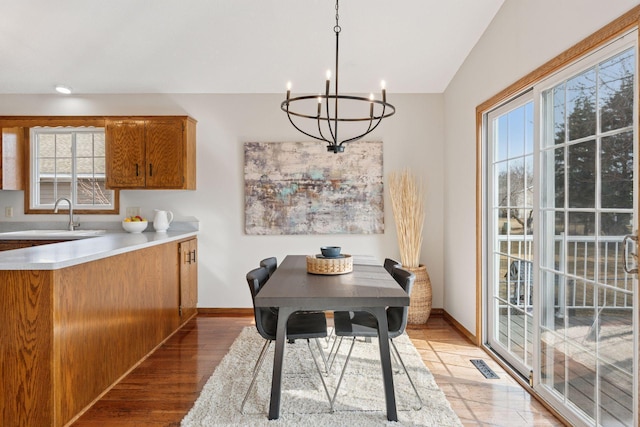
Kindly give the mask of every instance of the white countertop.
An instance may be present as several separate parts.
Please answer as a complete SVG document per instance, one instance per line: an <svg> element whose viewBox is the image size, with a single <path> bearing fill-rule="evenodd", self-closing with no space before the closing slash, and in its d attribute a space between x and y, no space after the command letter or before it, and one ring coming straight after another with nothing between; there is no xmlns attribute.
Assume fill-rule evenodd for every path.
<svg viewBox="0 0 640 427"><path fill-rule="evenodd" d="M198 235L198 230L173 230L164 232L127 233L123 231L108 230L100 236L66 241L61 243L49 244L19 249L4 251L0 251L0 270L55 270L132 251Z"/></svg>

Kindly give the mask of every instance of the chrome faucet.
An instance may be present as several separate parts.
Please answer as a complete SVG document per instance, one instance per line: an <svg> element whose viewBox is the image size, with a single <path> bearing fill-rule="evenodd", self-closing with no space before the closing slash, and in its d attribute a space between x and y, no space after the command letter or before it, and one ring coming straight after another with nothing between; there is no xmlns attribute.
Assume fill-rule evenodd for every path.
<svg viewBox="0 0 640 427"><path fill-rule="evenodd" d="M71 201L67 198L61 197L56 200L54 207L54 213L58 213L58 206L59 202L64 201L68 202L69 208L69 222L68 229L69 231L73 231L76 227L80 225L79 223L74 223L73 218L73 207Z"/></svg>

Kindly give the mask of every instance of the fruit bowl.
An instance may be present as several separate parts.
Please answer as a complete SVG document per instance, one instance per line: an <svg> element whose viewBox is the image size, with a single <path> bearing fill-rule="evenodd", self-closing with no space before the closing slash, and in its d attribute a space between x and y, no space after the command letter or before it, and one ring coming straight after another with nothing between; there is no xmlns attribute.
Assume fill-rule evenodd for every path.
<svg viewBox="0 0 640 427"><path fill-rule="evenodd" d="M122 222L122 226L124 230L130 233L140 233L144 231L147 227L148 225L148 221L144 220L146 221L124 221Z"/></svg>

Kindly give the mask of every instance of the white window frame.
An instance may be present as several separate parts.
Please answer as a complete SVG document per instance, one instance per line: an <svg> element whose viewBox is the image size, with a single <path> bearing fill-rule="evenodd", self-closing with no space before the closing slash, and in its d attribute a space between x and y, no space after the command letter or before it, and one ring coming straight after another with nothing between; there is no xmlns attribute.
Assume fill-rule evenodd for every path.
<svg viewBox="0 0 640 427"><path fill-rule="evenodd" d="M486 131L486 150L487 156L484 167L486 187L484 192L485 196L486 234L485 238L487 262L493 263L493 269L487 269L486 307L485 309L487 314L485 328L485 335L489 344L492 348L499 347L505 348L499 355L522 372L529 369L519 358L512 354L510 349L501 342L495 328L497 324L489 325L488 321L491 317L494 322L499 321L495 308L494 301L495 296L494 289L495 282L501 279L498 274L500 269L494 256L499 251L495 218L495 210L497 206L497 188L494 173L494 167L497 162L494 143L495 130L493 126L494 119L507 114L512 111L522 107L526 104L534 102L534 95L532 90L528 90L515 96L506 102L485 114L486 123L484 127ZM533 142L533 151L531 155L533 159L532 172L535 176L536 167L535 136ZM535 238L532 234L530 246L535 247L533 242ZM524 250L519 259L526 259ZM536 208L534 202L531 207L535 213ZM528 364L533 364L532 360L527 360ZM527 237L523 236L523 245ZM520 157L524 158L528 155L524 154ZM533 337L534 330L530 331ZM532 276L531 281L535 283ZM524 345L526 346L526 336Z"/></svg>
<svg viewBox="0 0 640 427"><path fill-rule="evenodd" d="M71 195L70 199L74 209L80 211L87 212L96 211L96 213L104 213L107 211L115 211L117 202L117 192L114 190L106 190L112 193L110 199L110 203L101 205L79 204L77 194L77 180L78 178L76 170L76 135L80 133L100 133L104 134L105 129L101 127L62 127L58 128L38 127L30 128L30 177L29 181L30 191L30 199L29 204L30 210L37 211L39 210L46 211L53 209L55 203L42 203L40 200L40 178L38 164L38 135L55 133L64 134L72 134L71 154L72 160L71 175L69 178L71 181ZM55 196L54 199L67 196ZM106 171L105 173L105 183L106 181Z"/></svg>

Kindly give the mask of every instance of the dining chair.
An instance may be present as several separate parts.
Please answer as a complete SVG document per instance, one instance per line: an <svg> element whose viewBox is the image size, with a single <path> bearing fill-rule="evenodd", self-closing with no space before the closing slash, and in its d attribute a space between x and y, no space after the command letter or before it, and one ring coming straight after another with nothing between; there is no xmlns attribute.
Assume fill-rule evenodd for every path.
<svg viewBox="0 0 640 427"><path fill-rule="evenodd" d="M269 279L271 277L277 268L277 258L275 257L270 257L264 259L260 261L260 267L265 267L266 269L267 267Z"/></svg>
<svg viewBox="0 0 640 427"><path fill-rule="evenodd" d="M390 258L386 258L384 262L384 267L386 271L390 274L392 274L393 269L397 267L401 267L401 263Z"/></svg>
<svg viewBox="0 0 640 427"><path fill-rule="evenodd" d="M271 277L277 268L277 258L275 257L270 257L264 259L260 261L259 266L262 267L266 268L268 272L268 276L267 280ZM270 309L273 313L277 315L278 313L278 308L276 307L270 307Z"/></svg>
<svg viewBox="0 0 640 427"><path fill-rule="evenodd" d="M249 396L254 387L257 377L270 345L276 338L276 332L278 320L278 314L269 309L255 306L255 297L269 278L268 268L261 267L252 270L245 275L251 292L256 329L265 341L253 370L253 376L240 408L241 414ZM318 349L322 352L318 338L327 337L327 324L324 312L296 312L291 315L287 322L287 340L291 342L297 339L305 339L310 351L327 397L331 405L331 398L317 360L311 348L310 339L315 339Z"/></svg>
<svg viewBox="0 0 640 427"><path fill-rule="evenodd" d="M401 267L401 263L390 258L385 258L383 266L388 273L392 274L394 268ZM335 361L335 355L334 350L337 351L336 346L339 341L341 342L341 340L334 340L328 355L329 359L333 355ZM334 329L330 328L330 333L327 340L327 344L329 342L329 338L333 336L333 330ZM330 367L330 365L327 369L327 374ZM370 342L370 338L366 341Z"/></svg>
<svg viewBox="0 0 640 427"><path fill-rule="evenodd" d="M533 279L532 268L533 264L531 261L521 260L516 260L511 262L508 272L506 272L504 277L508 283L508 288L511 289L510 303L520 306L531 306L532 302L533 288L532 289Z"/></svg>
<svg viewBox="0 0 640 427"><path fill-rule="evenodd" d="M353 337L352 343L342 369L331 403L332 409L349 362L353 348L358 337L378 337L377 319L370 313L363 311L350 312L346 311L335 311L334 316L334 332L341 342L343 337ZM418 411L424 404L393 340L404 333L407 324L408 314L408 306L402 307L390 307L386 308L387 316L389 340L394 351L394 357L401 365L417 397L419 404ZM415 274L399 267L394 267L391 274L398 284L410 295L415 279ZM340 343L333 356L332 364L339 350Z"/></svg>

